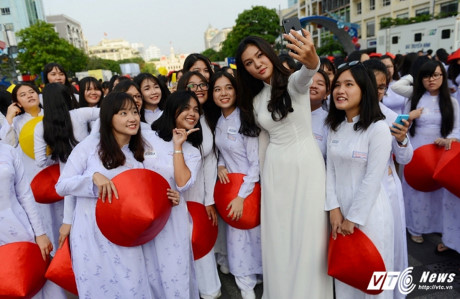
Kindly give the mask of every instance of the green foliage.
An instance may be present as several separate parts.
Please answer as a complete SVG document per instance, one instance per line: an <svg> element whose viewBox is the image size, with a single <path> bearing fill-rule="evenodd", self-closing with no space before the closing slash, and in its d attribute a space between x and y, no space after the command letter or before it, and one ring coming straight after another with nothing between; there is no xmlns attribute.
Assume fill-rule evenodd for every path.
<svg viewBox="0 0 460 299"><path fill-rule="evenodd" d="M414 17L408 18L382 18L380 22L380 29L383 29L388 28L392 26L396 26L416 23L428 21L435 19L439 19L449 17L456 15L458 15L457 14L456 10L455 12L443 13L438 14L440 15L434 16L427 14L419 15Z"/></svg>
<svg viewBox="0 0 460 299"><path fill-rule="evenodd" d="M222 51L220 51L218 52L211 48L209 48L202 52L201 54L207 57L212 61L214 62L217 61L223 61L225 60L225 56Z"/></svg>
<svg viewBox="0 0 460 299"><path fill-rule="evenodd" d="M103 59L96 57L90 57L88 63L86 67L86 70L91 70L98 69L109 70L113 72L111 73L116 73L120 74L121 72L119 62L112 60Z"/></svg>
<svg viewBox="0 0 460 299"><path fill-rule="evenodd" d="M85 69L88 62L88 56L81 50L75 47L63 39L59 37L55 31L53 26L43 21L38 21L37 23L29 27L19 31L17 35L21 40L18 44L19 53L18 58L19 63L18 68L23 72L29 72L33 74L39 74L47 63L55 62L61 64L68 73L73 73Z"/></svg>
<svg viewBox="0 0 460 299"><path fill-rule="evenodd" d="M317 48L317 53L319 56L323 56L336 55L340 54L345 57L346 53L341 43L337 40L336 40L332 37L328 37L323 39L322 40L322 46Z"/></svg>
<svg viewBox="0 0 460 299"><path fill-rule="evenodd" d="M280 33L280 23L278 15L274 9L269 9L263 6L253 6L251 10L246 10L239 14L234 27L227 37L223 44L222 51L225 57L233 57L240 42L244 38L250 35L260 36L266 40L271 44L274 44L276 39Z"/></svg>
<svg viewBox="0 0 460 299"><path fill-rule="evenodd" d="M141 72L145 73L149 73L155 75L156 77L159 73L157 69L156 70L156 65L152 62L153 63L146 62L142 68L141 67Z"/></svg>

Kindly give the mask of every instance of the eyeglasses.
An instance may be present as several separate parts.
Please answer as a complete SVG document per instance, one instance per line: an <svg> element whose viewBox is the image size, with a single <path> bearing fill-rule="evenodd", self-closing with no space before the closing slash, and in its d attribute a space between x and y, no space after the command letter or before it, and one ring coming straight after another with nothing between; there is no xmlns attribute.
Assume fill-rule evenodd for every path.
<svg viewBox="0 0 460 299"><path fill-rule="evenodd" d="M197 84L195 83L191 83L187 85L187 89L188 88L192 90L196 90L200 89L204 91L208 90L209 86L207 83L201 83Z"/></svg>
<svg viewBox="0 0 460 299"><path fill-rule="evenodd" d="M431 79L436 80L437 80L442 77L442 73L434 73L431 75L427 74L423 76L423 80L426 80L427 81Z"/></svg>
<svg viewBox="0 0 460 299"><path fill-rule="evenodd" d="M347 62L343 63L339 65L337 69L339 70L348 66L351 67L355 66L360 64L364 66L359 60L353 60L355 61Z"/></svg>

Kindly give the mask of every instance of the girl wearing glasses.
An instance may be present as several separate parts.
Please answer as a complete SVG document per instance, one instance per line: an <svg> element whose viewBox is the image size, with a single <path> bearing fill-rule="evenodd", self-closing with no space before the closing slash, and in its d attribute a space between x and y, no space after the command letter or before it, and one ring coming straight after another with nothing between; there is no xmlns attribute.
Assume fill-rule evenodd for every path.
<svg viewBox="0 0 460 299"><path fill-rule="evenodd" d="M142 94L143 102L143 107L141 110L141 121L145 122L150 125L160 117L163 111L167 98L170 94L170 92L166 85L164 84L154 76L148 73L142 73L137 75L133 80L140 88Z"/></svg>
<svg viewBox="0 0 460 299"><path fill-rule="evenodd" d="M412 96L406 106L406 112L419 108L424 108L419 118L414 120L410 129L411 141L415 150L426 144L434 143L440 146L444 146L446 150L450 149L452 142L460 140L459 117L459 108L457 100L451 97L447 83L446 72L440 61L428 61L421 67L414 83ZM413 242L420 243L424 241L422 234L437 232L443 233L443 244L438 245L437 251L441 252L446 251L450 246L460 251L460 244L458 220L455 220L455 211L460 211L460 205L454 195L443 188L432 192L420 192L410 187L404 180L403 185L406 207L407 226ZM440 206L440 198L443 198L443 204L444 208ZM456 231L456 235L450 235Z"/></svg>
<svg viewBox="0 0 460 299"><path fill-rule="evenodd" d="M184 198L188 201L194 201L203 204L206 208L209 219L213 220L213 225L217 225L217 214L214 205L214 189L217 176L217 155L214 150L213 134L214 128L212 124L211 118L219 114L218 108L208 100L208 92L209 86L206 77L197 71L189 71L184 74L179 81L177 87L178 92L188 90L195 94L203 108L203 113L200 117L201 131L203 138L201 146L202 161L198 170L195 182L190 189L184 192ZM218 274L214 250L211 250L208 254L200 259L195 261L195 267L200 295L210 298L217 298L220 294L221 283Z"/></svg>
<svg viewBox="0 0 460 299"><path fill-rule="evenodd" d="M394 111L396 113L401 115L404 110L405 98L402 96L394 92L391 87L394 83L400 79L398 70L396 68L394 61L391 57L387 55L380 56L380 61L384 64L387 70L388 74L389 82L388 87L385 91L385 93L382 101L384 105Z"/></svg>
<svg viewBox="0 0 460 299"><path fill-rule="evenodd" d="M238 73L237 80L241 95L237 98L241 113L241 125L239 132L247 136L259 137L259 163L261 170L262 205L261 210L261 233L264 291L264 298L304 298L306 293L315 298L332 298L332 280L327 275L325 260L327 232L326 212L324 212L325 190L325 168L323 159L311 129L309 90L312 82L312 78L319 68L320 64L309 32L302 30L303 36L291 29L291 34L283 37L290 42L286 47L292 50L290 56L304 64L300 69L292 74L284 67L269 43L260 37L250 36L242 40L237 48L236 61Z"/></svg>
<svg viewBox="0 0 460 299"><path fill-rule="evenodd" d="M245 173L244 182L239 189L238 196L231 201L227 208L228 214L221 215L222 218L227 217L237 221L244 215L243 204L246 197L253 192L255 183L259 181L258 141L257 137L246 136L237 132L241 126L240 110L236 107L237 90L236 79L227 72L219 71L211 77L210 86L210 94L212 102L222 111L218 119L214 117L215 137L215 145L219 152L218 175L221 184L229 183L228 173ZM259 281L258 276L262 275L262 264L260 234L260 226L246 230L238 229L224 223L226 234L226 246L228 254L228 262L230 271L235 277L235 281L241 292L243 299L250 298L255 298L254 288Z"/></svg>
<svg viewBox="0 0 460 299"><path fill-rule="evenodd" d="M388 76L387 67L380 60L372 59L363 63L367 69L372 70L375 76L378 89L378 93L379 105L392 134L392 152L388 161L387 168L388 170L382 181L385 191L390 201L393 214L394 222L394 271L403 271L408 267L408 263L406 235L406 224L403 193L400 179L397 173L395 165L395 161L401 165L409 163L413 155L413 148L407 134L409 127L409 121L403 120L404 125L394 123L398 115L392 110L384 105L382 102L388 82ZM396 288L394 294L394 298L405 298Z"/></svg>
<svg viewBox="0 0 460 299"><path fill-rule="evenodd" d="M330 109L325 123L330 127L327 145L327 191L326 210L329 211L333 239L339 234L346 236L354 233L355 226L362 230L371 240L377 248L383 259L387 270L392 272L394 252L393 243L394 238L393 217L390 204L385 192L380 186L388 169L387 164L390 157L391 147L391 136L383 114L380 109L377 97L377 88L374 74L366 69L362 63L355 61L340 66L332 84L332 93ZM365 293L335 279L335 287L337 298L365 298ZM380 294L382 298L386 296L392 297L392 291L384 291L388 294Z"/></svg>
<svg viewBox="0 0 460 299"><path fill-rule="evenodd" d="M187 191L196 184L201 163L200 147L202 143L202 138L200 122L201 106L195 94L189 91L176 91L168 98L164 111L160 118L152 124L152 130L142 131L149 145L149 155L145 154L144 167L154 171L166 178L172 189L180 191L180 197L175 198L169 219L160 233L151 241L143 245L144 253L147 258L147 268L149 272L149 280L154 290L153 298L199 298L196 283L190 234L191 228L185 200ZM220 291L220 283L217 291Z"/></svg>

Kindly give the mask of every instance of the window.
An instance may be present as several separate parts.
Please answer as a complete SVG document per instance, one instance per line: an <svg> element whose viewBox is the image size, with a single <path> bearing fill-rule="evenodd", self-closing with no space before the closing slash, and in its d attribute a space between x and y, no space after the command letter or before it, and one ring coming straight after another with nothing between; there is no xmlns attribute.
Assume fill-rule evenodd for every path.
<svg viewBox="0 0 460 299"><path fill-rule="evenodd" d="M392 44L398 44L399 38L399 36L392 36Z"/></svg>
<svg viewBox="0 0 460 299"><path fill-rule="evenodd" d="M399 14L395 16L399 19L407 19L409 18L409 14L407 13L402 13L404 14Z"/></svg>
<svg viewBox="0 0 460 299"><path fill-rule="evenodd" d="M422 33L418 33L414 34L414 42L420 42L422 39Z"/></svg>
<svg viewBox="0 0 460 299"><path fill-rule="evenodd" d="M369 9L371 10L375 10L375 0L369 0Z"/></svg>
<svg viewBox="0 0 460 299"><path fill-rule="evenodd" d="M445 29L441 31L441 39L449 39L450 37L450 33L451 33L450 29Z"/></svg>
<svg viewBox="0 0 460 299"><path fill-rule="evenodd" d="M392 5L391 4L391 0L382 0L382 6L384 7Z"/></svg>
<svg viewBox="0 0 460 299"><path fill-rule="evenodd" d="M458 2L456 1L451 1L453 2L444 3L440 5L440 12L442 13L449 14L454 13L458 11Z"/></svg>
<svg viewBox="0 0 460 299"><path fill-rule="evenodd" d="M0 9L1 11L1 15L10 15L10 8L8 7L4 8L2 8Z"/></svg>
<svg viewBox="0 0 460 299"><path fill-rule="evenodd" d="M370 37L376 36L375 35L375 22L373 21L369 21L371 22L367 22L366 26L367 30L367 35L365 36Z"/></svg>
<svg viewBox="0 0 460 299"><path fill-rule="evenodd" d="M415 15L417 16L424 15L428 15L430 14L429 9L430 8L422 8L424 9L419 9L415 11Z"/></svg>
<svg viewBox="0 0 460 299"><path fill-rule="evenodd" d="M362 4L363 3L359 2L357 4L356 10L357 8L357 15L360 15L362 12Z"/></svg>

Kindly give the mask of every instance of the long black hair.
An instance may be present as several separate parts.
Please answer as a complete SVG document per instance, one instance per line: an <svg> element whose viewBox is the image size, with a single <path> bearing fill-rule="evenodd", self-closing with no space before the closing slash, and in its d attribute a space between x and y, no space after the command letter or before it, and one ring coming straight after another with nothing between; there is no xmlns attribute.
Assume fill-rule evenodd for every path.
<svg viewBox="0 0 460 299"><path fill-rule="evenodd" d="M421 98L426 91L423 82L423 78L426 76L432 76L438 66L442 73L442 83L439 89L439 93L438 97L439 101L439 107L441 114L441 128L440 132L442 137L446 138L452 131L454 126L454 114L452 101L447 82L447 75L445 69L440 61L435 61L431 60L422 65L414 82L413 94L410 98L411 110L417 109L417 106ZM416 124L417 120L414 120L412 125L409 131L412 137L415 135Z"/></svg>
<svg viewBox="0 0 460 299"><path fill-rule="evenodd" d="M457 84L456 79L460 74L460 64L458 64L458 59L457 59L450 62L449 67L447 71L448 77L448 79L452 80L453 84L455 84L458 88L458 82Z"/></svg>
<svg viewBox="0 0 460 299"><path fill-rule="evenodd" d="M384 120L385 118L379 106L377 87L376 81L374 73L366 68L362 63L359 62L352 65L348 64L339 69L332 83L332 87L330 107L325 123L328 126L334 131L336 131L342 122L345 121L346 111L337 109L335 105L333 92L336 87L336 83L341 74L348 70L361 90L361 95L359 119L354 125L354 130L357 131L361 130L364 131L372 124L380 120Z"/></svg>
<svg viewBox="0 0 460 299"><path fill-rule="evenodd" d="M214 73L213 68L209 59L205 56L201 54L197 53L192 53L186 57L183 67L183 72L184 74L189 71L191 71L192 66L198 61L203 61L208 69L210 78Z"/></svg>
<svg viewBox="0 0 460 299"><path fill-rule="evenodd" d="M134 106L138 112L138 109L132 96L124 92L110 92L101 104L100 113L100 140L98 153L102 163L106 169L113 169L125 164L126 158L115 138L113 134L113 127L112 122L113 116L123 109L130 109ZM137 134L131 137L128 146L137 161L142 162L144 161L144 150L145 144L142 137L140 127Z"/></svg>
<svg viewBox="0 0 460 299"><path fill-rule="evenodd" d="M101 83L96 78L92 77L86 77L79 81L79 103L80 107L88 107L89 105L85 97L85 92L91 88L91 86L95 89L100 90L101 94L100 98L96 106L99 107L104 95L104 94Z"/></svg>
<svg viewBox="0 0 460 299"><path fill-rule="evenodd" d="M182 111L183 111L187 108L191 99L196 100L199 110L201 116L202 113L201 106L199 101L195 93L188 90L184 90L180 91L177 91L171 94L167 100L166 103L165 109L159 119L156 120L151 126L152 130L156 131L159 137L168 142L172 140L173 134L173 129L176 128L176 119ZM203 140L200 121L198 121L195 127L200 129L199 131L191 134L187 137L187 142L191 143L195 147L201 150L200 148Z"/></svg>
<svg viewBox="0 0 460 299"><path fill-rule="evenodd" d="M62 162L66 162L73 148L79 142L74 138L72 122L69 111L71 107L71 96L67 87L60 83L50 83L44 86L43 93L44 116L43 119L44 139L52 151L51 156L52 160L58 160Z"/></svg>
<svg viewBox="0 0 460 299"><path fill-rule="evenodd" d="M292 101L287 89L290 72L285 68L269 43L260 37L254 36L248 36L239 43L236 54L236 63L238 71L237 81L239 90L241 95L237 99L241 112L241 119L242 125L239 132L247 136L256 137L260 132L260 128L257 127L253 113L253 99L262 89L264 85L263 81L255 78L247 71L241 57L243 53L249 45L255 46L270 60L273 65L273 73L271 79L271 98L267 106L268 111L271 112L271 116L274 121L279 121L285 118L289 112L293 112Z"/></svg>
<svg viewBox="0 0 460 299"><path fill-rule="evenodd" d="M149 73L140 73L132 80L136 83L140 90L142 95L142 89L141 91L142 82L145 80L149 80L153 82L159 86L161 91L161 98L158 104L158 108L162 111L163 111L165 106L166 100L171 93L165 84L160 80L156 77ZM142 105L141 114L141 121L146 122L145 117L145 110L144 105ZM143 100L145 103L145 100L143 96Z"/></svg>

